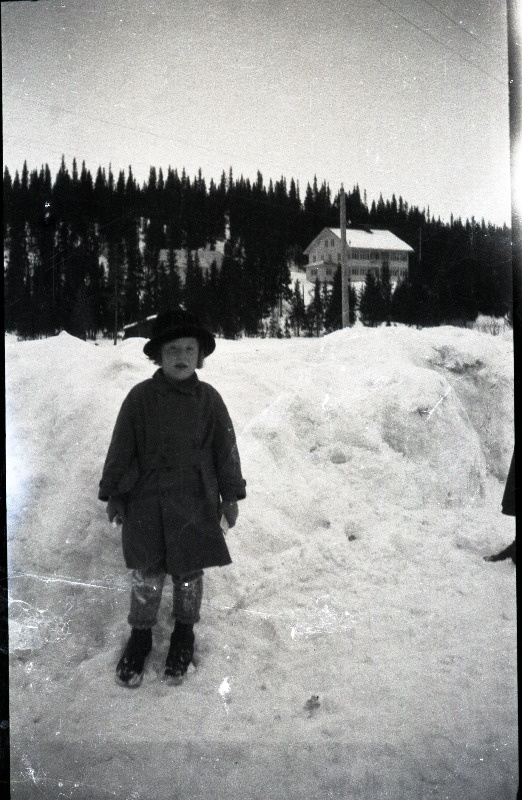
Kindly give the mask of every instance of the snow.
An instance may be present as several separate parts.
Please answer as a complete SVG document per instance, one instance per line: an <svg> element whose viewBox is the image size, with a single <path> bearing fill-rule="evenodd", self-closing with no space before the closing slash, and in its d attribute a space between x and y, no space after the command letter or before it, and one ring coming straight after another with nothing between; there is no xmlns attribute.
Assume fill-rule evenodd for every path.
<svg viewBox="0 0 522 800"><path fill-rule="evenodd" d="M296 279L299 283L299 287L304 299L305 306L308 306L311 300L313 299L315 291L315 281L307 280L306 271L296 269L290 271L290 288L294 291ZM365 277L359 280L355 279L351 279L351 284L358 292L362 291L365 284ZM332 284L329 284L329 288L331 288Z"/></svg>
<svg viewBox="0 0 522 800"><path fill-rule="evenodd" d="M161 679L172 624L166 588L142 687L125 689L115 683L114 667L128 635L129 581L122 560L119 530L109 525L96 488L117 411L128 390L155 369L142 353L143 339L93 344L66 335L27 343L6 337L11 744L12 797L84 800L229 800L333 800L514 799L518 781L517 741L515 568L511 562L487 563L482 558L512 542L515 520L501 514L500 504L513 446L513 348L511 338L451 327L417 330L399 327L368 329L359 326L318 339L220 341L199 376L220 390L234 420L248 493L236 526L226 534L234 564L206 572L202 617L196 629L197 663L180 687L167 686Z"/></svg>
<svg viewBox="0 0 522 800"><path fill-rule="evenodd" d="M363 248L376 249L405 252L413 252L413 248L406 243L390 231L383 229L371 229L367 230L361 229L347 228L346 233L348 245L354 248ZM335 235L340 241L341 237L341 228L332 228L326 227L312 242L304 251L306 255L325 235L325 231Z"/></svg>

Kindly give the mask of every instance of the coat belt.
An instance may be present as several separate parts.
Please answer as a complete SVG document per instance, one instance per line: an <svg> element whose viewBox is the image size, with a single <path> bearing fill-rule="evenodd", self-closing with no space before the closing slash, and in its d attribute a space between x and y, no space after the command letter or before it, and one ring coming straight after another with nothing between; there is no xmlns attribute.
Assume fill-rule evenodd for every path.
<svg viewBox="0 0 522 800"><path fill-rule="evenodd" d="M164 454L159 453L147 456L141 461L141 472L168 470L177 470L190 467L196 467L213 466L212 452L208 450L199 449L197 450L187 450Z"/></svg>

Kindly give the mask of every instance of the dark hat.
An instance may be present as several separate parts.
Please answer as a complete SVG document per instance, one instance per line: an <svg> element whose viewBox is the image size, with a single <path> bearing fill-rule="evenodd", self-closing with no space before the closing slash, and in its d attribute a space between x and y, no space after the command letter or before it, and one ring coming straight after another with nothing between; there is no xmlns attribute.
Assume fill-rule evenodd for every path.
<svg viewBox="0 0 522 800"><path fill-rule="evenodd" d="M167 342L177 338L186 337L193 337L199 340L204 356L210 355L215 350L215 338L211 330L204 325L197 316L182 309L174 309L157 315L152 327L152 335L142 350L147 356L151 356L156 348Z"/></svg>

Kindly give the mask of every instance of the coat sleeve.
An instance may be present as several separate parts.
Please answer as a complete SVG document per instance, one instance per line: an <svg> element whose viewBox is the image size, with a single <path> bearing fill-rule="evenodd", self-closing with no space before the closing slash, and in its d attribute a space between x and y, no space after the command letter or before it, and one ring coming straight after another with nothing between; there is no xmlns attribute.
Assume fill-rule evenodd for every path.
<svg viewBox="0 0 522 800"><path fill-rule="evenodd" d="M213 452L219 490L222 500L229 501L237 501L246 497L246 482L242 476L240 459L233 425L229 413L221 396L216 392L214 396L215 422L213 440Z"/></svg>
<svg viewBox="0 0 522 800"><path fill-rule="evenodd" d="M110 497L124 494L131 488L138 476L137 453L137 445L135 425L135 404L131 392L123 402L117 418L103 469L102 476L99 486L98 499L105 501Z"/></svg>

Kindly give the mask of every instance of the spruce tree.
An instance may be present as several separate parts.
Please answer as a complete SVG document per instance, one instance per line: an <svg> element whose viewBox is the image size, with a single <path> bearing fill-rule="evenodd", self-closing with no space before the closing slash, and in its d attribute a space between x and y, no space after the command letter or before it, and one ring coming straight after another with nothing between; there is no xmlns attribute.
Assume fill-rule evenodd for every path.
<svg viewBox="0 0 522 800"><path fill-rule="evenodd" d="M178 272L177 265L176 253L173 248L169 248L168 250L166 263L160 261L160 277L159 282L160 292L157 307L159 312L178 307L181 303L183 294L180 277Z"/></svg>
<svg viewBox="0 0 522 800"><path fill-rule="evenodd" d="M175 250L181 249L183 242L183 234L181 224L182 190L181 181L177 172L169 167L168 171L163 195L164 199L164 215L165 225L166 247Z"/></svg>
<svg viewBox="0 0 522 800"><path fill-rule="evenodd" d="M236 339L239 335L242 328L240 312L242 307L241 298L242 261L240 247L228 241L225 246L224 257L222 263L219 281L219 296L216 310L217 325L225 338Z"/></svg>
<svg viewBox="0 0 522 800"><path fill-rule="evenodd" d="M307 331L310 336L320 336L323 330L324 324L324 307L323 294L319 278L316 279L312 298L306 310L305 325Z"/></svg>
<svg viewBox="0 0 522 800"><path fill-rule="evenodd" d="M3 180L3 240L6 242L8 231L8 225L11 219L12 203L12 179L7 166L4 167Z"/></svg>
<svg viewBox="0 0 522 800"><path fill-rule="evenodd" d="M378 283L379 293L380 291L381 302L378 314L378 321L385 321L388 327L391 323L391 311L392 289L389 264L388 260L384 259L382 262Z"/></svg>
<svg viewBox="0 0 522 800"><path fill-rule="evenodd" d="M184 305L187 310L199 316L205 316L206 310L204 307L204 280L199 258L197 252L193 255L190 249L187 253L187 259L183 297Z"/></svg>
<svg viewBox="0 0 522 800"><path fill-rule="evenodd" d="M108 335L112 335L115 343L118 331L121 330L125 316L125 295L124 290L125 272L124 268L125 262L125 255L123 242L116 242L111 239L108 246L107 257L108 274L106 288L106 316L104 320L104 328Z"/></svg>
<svg viewBox="0 0 522 800"><path fill-rule="evenodd" d="M305 324L305 302L302 292L303 290L298 279L296 279L293 292L292 293L289 300L290 310L288 318L293 330L295 336L299 336Z"/></svg>
<svg viewBox="0 0 522 800"><path fill-rule="evenodd" d="M328 333L342 328L342 276L341 267L338 266L335 273L331 291L329 297L325 310L325 315L324 322L326 332Z"/></svg>
<svg viewBox="0 0 522 800"><path fill-rule="evenodd" d="M364 325L372 327L379 323L382 319L382 298L376 277L373 271L369 270L366 276L365 283L359 301L359 306L360 318Z"/></svg>
<svg viewBox="0 0 522 800"><path fill-rule="evenodd" d="M209 322L212 329L217 329L218 325L219 315L218 307L219 303L219 297L220 275L215 259L211 265L206 277L204 290L206 299L206 309Z"/></svg>
<svg viewBox="0 0 522 800"><path fill-rule="evenodd" d="M31 280L25 226L22 220L16 220L16 214L12 213L7 235L7 263L5 273L5 304L4 308L5 316L4 322L6 331L13 332L17 331L24 337L31 336L33 332L31 322L33 316L32 311L32 303Z"/></svg>
<svg viewBox="0 0 522 800"><path fill-rule="evenodd" d="M274 308L271 313L269 319L268 324L267 333L270 338L276 338L281 339L284 335L279 315L277 308Z"/></svg>
<svg viewBox="0 0 522 800"><path fill-rule="evenodd" d="M78 288L67 326L65 328L68 333L85 341L92 333L94 325L94 319L87 294L86 286L82 284Z"/></svg>
<svg viewBox="0 0 522 800"><path fill-rule="evenodd" d="M124 234L124 255L126 267L124 274L124 289L125 323L130 323L139 320L144 315L143 298L145 293L145 301L148 305L148 311L153 305L153 300L150 296L151 286L146 287L144 283L143 264L139 246L139 237L138 220L131 216ZM144 292L148 288L148 294Z"/></svg>
<svg viewBox="0 0 522 800"><path fill-rule="evenodd" d="M337 330L342 329L343 325L342 316L342 276L341 267L338 265L334 278L331 290L325 310L325 329L327 333ZM356 322L358 300L357 293L353 285L349 280L348 291L348 299L349 305L348 322L351 327Z"/></svg>
<svg viewBox="0 0 522 800"><path fill-rule="evenodd" d="M397 283L393 292L391 300L391 318L393 321L409 325L413 324L415 318L414 299L414 293L410 280L406 279Z"/></svg>

